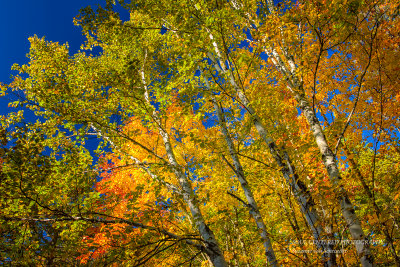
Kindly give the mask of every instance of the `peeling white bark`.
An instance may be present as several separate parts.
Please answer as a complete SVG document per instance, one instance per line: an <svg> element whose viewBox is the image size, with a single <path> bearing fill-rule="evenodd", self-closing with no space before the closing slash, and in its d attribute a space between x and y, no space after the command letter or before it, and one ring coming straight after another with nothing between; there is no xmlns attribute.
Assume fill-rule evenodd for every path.
<svg viewBox="0 0 400 267"><path fill-rule="evenodd" d="M154 120L156 121L159 132L162 138L169 162L172 169L179 182L181 188L184 201L186 202L193 218L194 223L205 242L206 252L215 267L228 267L222 251L212 231L206 223L203 217L196 198L190 183L182 168L177 161L170 140L170 138L166 130L161 127L161 120L155 110L154 110L152 115ZM149 94L144 72L144 65L140 71L140 73L145 93L144 92L145 99L148 105L151 105L149 97Z"/></svg>
<svg viewBox="0 0 400 267"><path fill-rule="evenodd" d="M262 239L265 250L265 254L267 258L268 262L271 266L279 266L278 262L275 255L269 235L266 228L265 224L251 190L246 179L243 169L238 156L235 150L233 142L228 131L223 113L220 106L215 98L215 96L211 95L211 102L212 102L219 121L219 125L224 136L230 154L232 159L236 175L240 183L246 197L250 213L253 217L256 223L257 228L260 230L260 234ZM203 76L206 86L210 92L211 88L207 79Z"/></svg>

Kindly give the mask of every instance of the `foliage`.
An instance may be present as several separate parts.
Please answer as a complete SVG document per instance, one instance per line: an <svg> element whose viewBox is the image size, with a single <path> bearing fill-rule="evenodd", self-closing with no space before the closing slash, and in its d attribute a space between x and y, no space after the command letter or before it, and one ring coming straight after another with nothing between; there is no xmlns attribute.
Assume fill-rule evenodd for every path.
<svg viewBox="0 0 400 267"><path fill-rule="evenodd" d="M67 46L36 37L30 37L29 64L13 67L20 72L3 90L11 89L24 95L19 101L9 104L21 110L3 118L0 132L1 150L0 188L4 194L1 200L1 262L23 265L68 265L185 266L191 264L195 266L262 266L266 264L289 266L331 265L333 261L340 265L352 266L361 263L366 267L372 256L377 265L400 265L399 251L400 193L399 106L399 1L291 1L275 4L271 1L146 1L119 4L130 11L130 21L122 21L109 0L104 7L83 9L75 21L81 27L87 40L78 53L71 56ZM332 253L322 253L313 241L333 240L336 259L328 258ZM348 222L349 214L360 221L361 237L356 239ZM34 123L25 123L22 110L32 110L39 119ZM355 248L355 241L365 241L364 236L379 243ZM99 141L98 149L88 149L88 141L94 137ZM315 222L309 223L310 213L315 214ZM93 47L102 50L97 54L90 53ZM311 205L306 209L301 206L305 201Z"/></svg>

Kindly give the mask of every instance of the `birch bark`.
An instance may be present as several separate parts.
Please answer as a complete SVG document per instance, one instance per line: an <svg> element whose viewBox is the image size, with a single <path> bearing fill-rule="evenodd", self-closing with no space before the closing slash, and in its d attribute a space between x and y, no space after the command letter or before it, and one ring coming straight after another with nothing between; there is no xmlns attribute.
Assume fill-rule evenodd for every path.
<svg viewBox="0 0 400 267"><path fill-rule="evenodd" d="M341 178L334 153L329 146L320 124L311 106L306 99L304 95L295 94L295 98L298 102L300 108L303 112L309 124L317 145L321 153L323 162L327 171L329 177L332 183L338 190L337 199L341 209L342 215L346 222L353 240L362 265L363 266L373 266L373 258L369 246L368 241L361 226L361 223L355 213L354 206L351 202L346 191L341 183Z"/></svg>
<svg viewBox="0 0 400 267"><path fill-rule="evenodd" d="M152 116L157 125L160 136L161 135L170 165L179 182L181 188L184 201L186 202L193 218L194 223L205 242L206 252L214 266L219 267L226 267L228 266L226 262L222 251L212 231L208 226L205 221L202 214L190 183L182 168L177 161L170 140L170 138L166 130L161 127L161 120L154 109ZM140 72L140 74L144 91L145 101L151 106L147 84L144 72L144 64ZM145 55L145 61L147 56Z"/></svg>
<svg viewBox="0 0 400 267"><path fill-rule="evenodd" d="M225 118L222 110L214 96L212 94L211 98L211 102L212 102L219 121L219 125L224 136L230 154L232 159L236 175L240 183L246 197L251 214L256 222L257 227L260 231L261 238L262 238L266 256L269 264L272 266L279 266L278 262L275 255L269 235L255 199L247 181L241 164L238 156L235 150L234 145L227 128ZM206 86L210 90L210 86L207 79L203 76Z"/></svg>

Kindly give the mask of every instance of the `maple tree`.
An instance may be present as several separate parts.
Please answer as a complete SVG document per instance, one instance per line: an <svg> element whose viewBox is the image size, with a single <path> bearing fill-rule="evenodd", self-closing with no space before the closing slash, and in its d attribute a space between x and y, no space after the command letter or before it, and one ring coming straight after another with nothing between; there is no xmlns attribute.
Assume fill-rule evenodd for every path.
<svg viewBox="0 0 400 267"><path fill-rule="evenodd" d="M78 53L70 55L67 46L32 36L28 64L13 67L20 72L11 83L1 86L24 94L19 101L11 103L13 107L33 110L40 119L36 123L24 124L23 110L2 118L1 135L1 188L5 195L1 200L2 244L0 261L31 265L73 264L138 265L291 266L400 265L399 152L399 56L399 1L367 1L355 0L266 2L250 1L147 1L120 4L130 11L130 20L123 22L113 8L113 1L108 1L104 7L82 9L75 21L82 28L87 40ZM100 140L95 163L85 145L92 136ZM98 54L89 52L94 48L101 50Z"/></svg>

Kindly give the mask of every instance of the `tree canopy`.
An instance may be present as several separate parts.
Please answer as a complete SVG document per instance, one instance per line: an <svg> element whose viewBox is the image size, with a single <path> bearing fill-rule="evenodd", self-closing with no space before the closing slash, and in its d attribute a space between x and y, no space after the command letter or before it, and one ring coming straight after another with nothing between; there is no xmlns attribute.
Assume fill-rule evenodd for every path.
<svg viewBox="0 0 400 267"><path fill-rule="evenodd" d="M10 84L1 84L3 95L18 94L19 100L9 103L16 111L1 118L0 135L0 206L0 264L47 266L103 265L120 266L359 266L400 266L400 148L399 143L400 59L400 2L383 0L241 1L179 1L161 0L115 1L107 0L104 6L83 8L75 20L87 39L76 54L71 54L67 45L34 36L30 38L29 64L12 66L18 72ZM124 22L115 10L116 3L129 10L130 19ZM30 122L23 118L26 112L34 112L37 122ZM98 140L97 149L87 144L92 138Z"/></svg>

